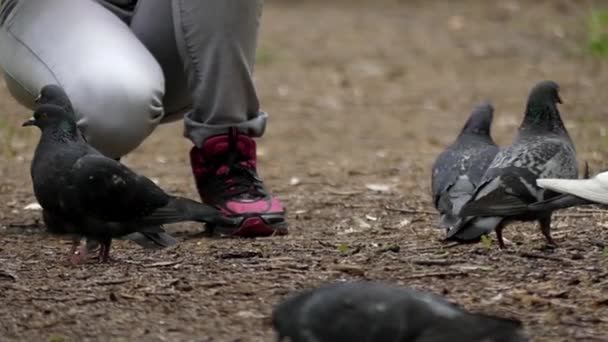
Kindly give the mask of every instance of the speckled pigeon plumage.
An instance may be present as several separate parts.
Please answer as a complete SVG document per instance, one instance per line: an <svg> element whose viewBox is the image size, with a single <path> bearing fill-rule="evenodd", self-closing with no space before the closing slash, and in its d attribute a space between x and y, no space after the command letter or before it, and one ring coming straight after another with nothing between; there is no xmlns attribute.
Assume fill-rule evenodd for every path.
<svg viewBox="0 0 608 342"><path fill-rule="evenodd" d="M275 307L273 314L273 325L278 334L278 341L305 342L378 342L444 342L459 341L478 342L487 341L516 342L527 341L527 337L523 334L521 321L467 312L437 295L375 282L349 282L326 285L316 289L306 290L288 298Z"/></svg>
<svg viewBox="0 0 608 342"><path fill-rule="evenodd" d="M103 155L84 141L78 131L73 115L60 106L46 104L39 106L31 119L24 123L24 127L34 125L40 128L42 133L32 161L31 172L35 196L45 212L51 213L55 221L65 225L68 232L101 242L100 260L107 262L112 238L124 236L136 232L158 232L159 225L187 221L196 221L214 224L232 220L221 216L220 212L213 208L185 198L170 196L148 179L135 173L122 164ZM80 254L75 255L72 261L79 262L86 253L86 249L81 249Z"/></svg>
<svg viewBox="0 0 608 342"><path fill-rule="evenodd" d="M150 249L162 248L177 244L177 240L167 233L161 226L155 228L149 226L149 231L132 233L124 237L124 238L135 242L142 247ZM76 120L74 109L69 97L63 88L54 84L50 84L41 88L39 95L35 101L37 105L50 104L56 105L62 107L68 114L72 114ZM53 217L53 214L45 209L42 216L48 231L54 234L67 234L66 228L70 226L68 222L62 222L59 217ZM89 239L87 244L89 251L96 248L100 245L97 241ZM84 133L79 129L80 138L86 141Z"/></svg>
<svg viewBox="0 0 608 342"><path fill-rule="evenodd" d="M503 248L502 230L509 221L526 221L537 220L540 224L542 232L550 245L557 245L550 235L551 211L533 211L528 209L528 205L558 195L554 192L546 191L536 185L537 178L576 178L578 173L575 149L558 111L556 103L561 103L558 85L552 81L544 81L537 84L530 92L523 121L512 144L499 152L487 170L471 201L463 206L460 215L463 219L448 232L448 239L475 240L495 229L499 244Z"/></svg>
<svg viewBox="0 0 608 342"><path fill-rule="evenodd" d="M494 108L490 104L484 102L475 107L456 140L439 155L433 164L431 186L433 202L440 215L440 227L446 229L456 224L459 219L458 214L463 205L469 201L486 170L498 152L499 148L493 140L490 134Z"/></svg>

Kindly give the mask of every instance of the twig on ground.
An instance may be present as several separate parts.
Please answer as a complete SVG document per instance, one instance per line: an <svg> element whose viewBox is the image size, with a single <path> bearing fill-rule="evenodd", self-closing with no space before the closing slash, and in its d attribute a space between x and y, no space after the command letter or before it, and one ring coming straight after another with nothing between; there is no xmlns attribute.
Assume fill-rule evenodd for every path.
<svg viewBox="0 0 608 342"><path fill-rule="evenodd" d="M87 297L89 298L84 298L77 301L76 303L77 307L78 305L89 304L105 301L108 299L105 297Z"/></svg>
<svg viewBox="0 0 608 342"><path fill-rule="evenodd" d="M182 261L180 260L178 261L172 261L158 262L149 264L145 264L142 266L148 268L157 267L161 267L172 266L180 264Z"/></svg>
<svg viewBox="0 0 608 342"><path fill-rule="evenodd" d="M583 208L578 208L577 211L585 213L597 213L608 214L608 210L604 209Z"/></svg>
<svg viewBox="0 0 608 342"><path fill-rule="evenodd" d="M41 224L37 223L22 224L14 223L5 224L7 228L22 228L27 229L36 228L38 229L43 227Z"/></svg>
<svg viewBox="0 0 608 342"><path fill-rule="evenodd" d="M8 278L14 281L18 280L17 279L17 276L12 272L7 270L0 270L0 277Z"/></svg>
<svg viewBox="0 0 608 342"><path fill-rule="evenodd" d="M176 292L167 292L169 291L161 292L154 291L150 292L146 292L144 293L148 296L173 296L179 294Z"/></svg>
<svg viewBox="0 0 608 342"><path fill-rule="evenodd" d="M460 260L412 260L408 261L416 265L425 266L447 266L461 263L464 261Z"/></svg>
<svg viewBox="0 0 608 342"><path fill-rule="evenodd" d="M198 288L199 287L206 288L211 288L222 287L229 284L225 281L207 281L209 282L204 282L196 284Z"/></svg>
<svg viewBox="0 0 608 342"><path fill-rule="evenodd" d="M540 259L550 260L565 263L570 263L570 261L564 259L559 257L551 256L538 253L528 252L520 252L519 254L520 256L525 258Z"/></svg>
<svg viewBox="0 0 608 342"><path fill-rule="evenodd" d="M423 273L413 274L405 277L405 279L418 279L430 277L438 277L440 278L447 277L468 276L468 272L460 271L448 271L444 272L433 272Z"/></svg>
<svg viewBox="0 0 608 342"><path fill-rule="evenodd" d="M376 207L374 206L367 205L353 204L343 204L343 207L349 209L372 209Z"/></svg>
<svg viewBox="0 0 608 342"><path fill-rule="evenodd" d="M103 286L108 285L116 285L126 283L132 280L132 278L122 278L122 279L102 280L94 282L94 285L99 285Z"/></svg>
<svg viewBox="0 0 608 342"><path fill-rule="evenodd" d="M384 207L385 210L407 214L417 214L434 215L435 213L436 212L425 210L410 209L402 208L395 208L387 206Z"/></svg>
<svg viewBox="0 0 608 342"><path fill-rule="evenodd" d="M348 191L349 190L343 191L340 190L329 188L328 187L327 192L334 195L345 196L351 196L361 194L365 192L365 191L358 190L354 190Z"/></svg>
<svg viewBox="0 0 608 342"><path fill-rule="evenodd" d="M123 293L119 293L119 296L125 299L131 299L135 300L144 301L145 299L145 297L129 294Z"/></svg>
<svg viewBox="0 0 608 342"><path fill-rule="evenodd" d="M442 246L443 248L448 249L463 245L462 243L456 242L450 242L452 243L448 243Z"/></svg>
<svg viewBox="0 0 608 342"><path fill-rule="evenodd" d="M263 255L259 252L255 251L241 251L239 252L231 252L223 253L218 256L221 259L244 259L257 257L261 257Z"/></svg>
<svg viewBox="0 0 608 342"><path fill-rule="evenodd" d="M350 265L340 264L333 266L334 270L343 272L349 274L359 276L363 276L365 275L365 271L361 266L355 265Z"/></svg>
<svg viewBox="0 0 608 342"><path fill-rule="evenodd" d="M573 218L590 217L594 216L592 212L578 212L576 213L558 213L554 214L554 217L567 218Z"/></svg>

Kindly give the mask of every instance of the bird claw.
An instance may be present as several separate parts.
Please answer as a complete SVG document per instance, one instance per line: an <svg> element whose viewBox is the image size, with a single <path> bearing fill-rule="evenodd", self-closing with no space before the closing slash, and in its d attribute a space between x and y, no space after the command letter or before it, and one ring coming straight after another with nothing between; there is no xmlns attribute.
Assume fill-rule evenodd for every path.
<svg viewBox="0 0 608 342"><path fill-rule="evenodd" d="M70 256L70 261L72 265L76 266L83 263L84 260L86 260L87 254L86 247L84 248L80 247L72 252Z"/></svg>

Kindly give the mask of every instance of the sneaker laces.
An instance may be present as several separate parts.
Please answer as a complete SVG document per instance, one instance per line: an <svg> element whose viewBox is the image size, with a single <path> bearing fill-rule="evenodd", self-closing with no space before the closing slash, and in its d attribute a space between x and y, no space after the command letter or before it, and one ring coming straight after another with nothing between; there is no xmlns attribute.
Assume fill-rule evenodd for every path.
<svg viewBox="0 0 608 342"><path fill-rule="evenodd" d="M228 145L228 152L222 156L218 156L212 163L219 166L215 172L215 177L209 177L205 186L211 194L227 199L239 197L243 199L254 199L267 196L262 181L257 174L254 167L250 161L244 158L237 147L238 135L238 130L231 128L229 134Z"/></svg>

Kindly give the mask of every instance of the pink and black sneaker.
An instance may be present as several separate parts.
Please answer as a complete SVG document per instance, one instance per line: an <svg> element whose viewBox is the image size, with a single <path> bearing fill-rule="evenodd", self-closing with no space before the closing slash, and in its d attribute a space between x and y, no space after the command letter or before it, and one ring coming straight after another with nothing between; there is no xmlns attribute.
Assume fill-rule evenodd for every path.
<svg viewBox="0 0 608 342"><path fill-rule="evenodd" d="M237 129L231 129L229 134L213 136L207 139L201 148L193 147L190 153L191 163L193 173L199 193L203 202L221 210L226 216L237 219L233 226L208 226L215 233L244 237L254 237L287 234L287 225L282 204L266 190L262 181L256 171L256 145L254 139L239 133Z"/></svg>

